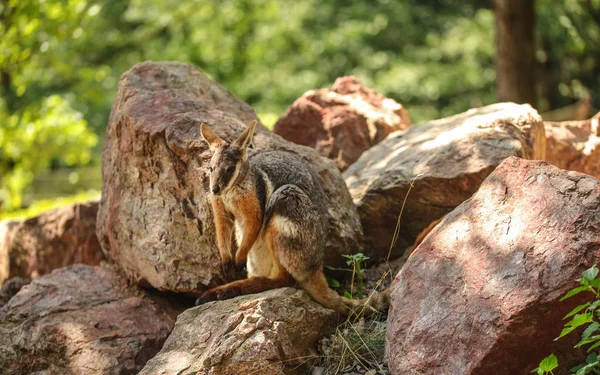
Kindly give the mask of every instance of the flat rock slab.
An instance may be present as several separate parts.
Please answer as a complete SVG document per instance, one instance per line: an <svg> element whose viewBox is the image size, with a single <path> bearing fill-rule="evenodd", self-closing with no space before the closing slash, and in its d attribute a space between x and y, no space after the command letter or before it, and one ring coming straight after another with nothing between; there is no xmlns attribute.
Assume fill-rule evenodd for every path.
<svg viewBox="0 0 600 375"><path fill-rule="evenodd" d="M0 223L0 284L9 278L22 277L33 279L50 272L55 269L78 263L90 265L97 265L105 259L96 235L96 218L98 210L98 201L75 204L47 211L38 216L21 222L11 221L4 221Z"/></svg>
<svg viewBox="0 0 600 375"><path fill-rule="evenodd" d="M304 291L293 288L281 288L258 294L243 296L228 300L210 303L187 310L178 317L175 327L162 349L141 371L140 375L161 374L204 374L225 375L258 374L269 375L306 373L307 356L313 354L319 337L335 329L337 314L332 310L326 309L312 300Z"/></svg>
<svg viewBox="0 0 600 375"><path fill-rule="evenodd" d="M565 322L563 317L587 296L581 295L563 302L558 301L568 290L579 285L576 281L584 270L600 262L600 181L588 175L565 171L541 161L530 161L512 157L504 161L483 183L477 193L446 216L413 253L395 279L391 291L391 306L388 317L386 355L391 374L413 375L418 374L528 374L546 356L553 352L559 358L560 368L554 374L568 374L568 369L586 359L572 347L579 339L578 332L555 342Z"/></svg>
<svg viewBox="0 0 600 375"><path fill-rule="evenodd" d="M137 374L146 362L158 352L174 325L176 317L182 309L158 297L151 297L140 289L128 286L118 274L106 268L77 265L57 270L23 287L6 305L0 308L0 367L5 375L37 373L52 374Z"/></svg>
<svg viewBox="0 0 600 375"><path fill-rule="evenodd" d="M501 103L471 110L454 116L410 128L406 133L392 133L382 142L365 152L343 175L359 212L365 236L365 253L373 258L380 259L387 256L404 200L406 200L398 239L391 253L393 259L401 256L404 250L413 244L419 233L432 222L449 212L476 192L483 180L506 158L512 156L543 160L545 149L545 137L542 119L529 105L518 105L511 103ZM414 188L407 194L414 180Z"/></svg>
<svg viewBox="0 0 600 375"><path fill-rule="evenodd" d="M257 117L252 108L235 97L220 85L210 80L193 66L172 62L144 62L136 65L122 76L107 128L102 160L103 190L98 217L97 234L104 251L135 281L162 290L181 292L205 289L223 282L215 235L212 212L209 201L209 182L208 165L211 155L199 132L200 123L206 122L216 134L230 142ZM325 257L326 262L333 263L344 261L340 255L360 251L362 230L356 209L338 170L333 162L321 157L310 148L293 144L271 133L259 124L254 141L255 151L282 150L298 154L317 172L329 201L329 229Z"/></svg>
<svg viewBox="0 0 600 375"><path fill-rule="evenodd" d="M314 148L321 155L335 160L338 167L342 171L359 158L362 153L385 138L391 132L408 128L411 123L408 113L405 108L394 100L366 87L354 76L345 76L337 79L330 89L310 90L295 101L275 124L274 132L289 141Z"/></svg>
<svg viewBox="0 0 600 375"><path fill-rule="evenodd" d="M581 172L600 178L600 112L590 119L581 121L549 122L544 122L547 139L546 159L545 160L561 168Z"/></svg>

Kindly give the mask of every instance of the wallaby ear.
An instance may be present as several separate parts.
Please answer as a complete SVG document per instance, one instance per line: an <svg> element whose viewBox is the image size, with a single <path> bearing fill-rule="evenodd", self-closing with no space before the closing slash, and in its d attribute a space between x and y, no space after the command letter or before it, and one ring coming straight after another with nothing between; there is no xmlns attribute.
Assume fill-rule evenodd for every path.
<svg viewBox="0 0 600 375"><path fill-rule="evenodd" d="M215 151L218 147L225 143L226 142L219 137L211 130L210 129L206 123L202 123L200 127L200 131L203 138L208 144L211 150L211 151Z"/></svg>
<svg viewBox="0 0 600 375"><path fill-rule="evenodd" d="M234 145L238 146L240 148L245 150L252 141L253 138L254 132L257 122L255 119L248 127L248 128L243 131L234 142Z"/></svg>

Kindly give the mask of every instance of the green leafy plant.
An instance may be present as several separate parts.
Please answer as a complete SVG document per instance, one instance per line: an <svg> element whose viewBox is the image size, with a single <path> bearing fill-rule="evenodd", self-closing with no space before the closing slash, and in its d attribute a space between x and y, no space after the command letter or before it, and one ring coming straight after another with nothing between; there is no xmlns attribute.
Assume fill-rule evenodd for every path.
<svg viewBox="0 0 600 375"><path fill-rule="evenodd" d="M585 327L580 340L575 346L575 348L580 348L584 346L589 346L587 350L589 354L584 364L579 365L571 369L571 373L576 375L595 374L600 374L600 359L596 350L600 345L600 311L598 308L600 305L600 278L598 278L599 270L595 265L582 273L582 278L578 279L580 286L572 289L560 300L563 301L569 298L584 292L593 293L593 300L577 306L563 318L570 319L564 326L559 336L555 340L559 339L570 334L579 327ZM541 375L546 374L552 374L552 370L558 367L558 360L554 354L552 354L543 360L538 367L532 371Z"/></svg>
<svg viewBox="0 0 600 375"><path fill-rule="evenodd" d="M349 295L344 294L348 298L353 298L354 296L360 299L364 297L364 277L365 263L370 258L361 253L358 253L350 255L342 255L347 259L346 264L352 267L352 272L351 289ZM354 292L354 287L356 284L356 295Z"/></svg>
<svg viewBox="0 0 600 375"><path fill-rule="evenodd" d="M553 370L558 367L558 361L557 357L553 354L550 354L550 355L542 360L537 368L531 371L532 372L539 374L537 375L553 374L552 370Z"/></svg>
<svg viewBox="0 0 600 375"><path fill-rule="evenodd" d="M361 253L355 253L357 254L345 255L342 256L347 259L346 264L353 267L351 268L344 268L328 266L324 266L327 270L337 271L352 272L352 275L350 285L350 291L344 290L343 296L350 299L356 298L360 299L364 297L364 273L366 261L370 258ZM335 289L340 287L340 282L336 279L331 277L327 277L328 283L331 287ZM356 293L354 293L355 285L356 287Z"/></svg>

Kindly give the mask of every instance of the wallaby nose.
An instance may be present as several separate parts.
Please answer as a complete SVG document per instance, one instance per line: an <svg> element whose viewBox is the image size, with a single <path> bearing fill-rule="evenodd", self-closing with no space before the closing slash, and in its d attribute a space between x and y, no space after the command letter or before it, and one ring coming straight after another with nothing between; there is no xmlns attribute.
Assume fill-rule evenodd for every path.
<svg viewBox="0 0 600 375"><path fill-rule="evenodd" d="M221 190L220 187L216 186L218 187L213 187L212 189L212 193L214 194L218 194L220 191Z"/></svg>

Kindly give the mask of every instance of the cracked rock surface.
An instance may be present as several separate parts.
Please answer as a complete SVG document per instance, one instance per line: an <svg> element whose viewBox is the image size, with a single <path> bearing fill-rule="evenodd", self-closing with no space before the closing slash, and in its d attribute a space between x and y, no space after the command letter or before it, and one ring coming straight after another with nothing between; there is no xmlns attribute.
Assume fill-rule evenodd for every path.
<svg viewBox="0 0 600 375"><path fill-rule="evenodd" d="M227 141L231 141L257 117L253 109L190 65L172 62L145 62L136 65L122 76L107 127L102 159L103 188L97 223L97 235L104 252L122 268L129 278L143 285L149 285L157 289L181 292L206 289L223 282L209 197L209 180L208 165L211 155L207 145L201 139L199 127L205 121L215 133ZM361 251L362 229L358 214L338 169L332 161L321 157L313 149L286 141L259 124L253 141L256 151L280 150L298 154L316 171L328 199L329 227L325 252L325 262L331 264L344 262L341 255Z"/></svg>
<svg viewBox="0 0 600 375"><path fill-rule="evenodd" d="M126 284L123 278L110 269L81 265L74 265L41 277L24 287L5 305L0 309L0 368L3 375L32 374L135 374L158 352L173 327L177 315L181 310L178 305Z"/></svg>
<svg viewBox="0 0 600 375"><path fill-rule="evenodd" d="M538 113L530 106L511 103L500 103L474 109L452 116L409 128L405 133L399 132L392 133L383 141L366 151L343 175L359 213L365 235L365 253L373 259L381 259L387 256L401 209L406 198L398 240L392 250L392 259L402 256L405 249L412 245L417 237L429 224L445 215L476 192L483 180L507 157L516 156L528 159L544 160L545 146L544 124ZM407 194L414 181L414 188Z"/></svg>
<svg viewBox="0 0 600 375"><path fill-rule="evenodd" d="M229 375L252 374L274 375L279 374L302 374L307 373L303 364L308 362L306 356L313 354L318 338L328 331L335 329L337 315L334 311L323 307L312 300L304 291L293 288L280 288L259 294L243 296L228 300L209 303L187 310L179 316L173 331L158 354L148 362L140 374L144 375L157 374L200 374Z"/></svg>
<svg viewBox="0 0 600 375"><path fill-rule="evenodd" d="M580 295L559 303L564 294L577 285L576 281L584 270L600 262L600 181L588 175L563 170L541 161L531 161L513 157L505 160L483 183L476 193L444 218L415 250L395 279L391 288L391 306L388 317L386 355L390 373L410 375L425 374L527 374L552 351L561 361L557 374L567 374L570 367L584 362L586 354L572 348L579 340L577 333L553 342L563 326L565 314L590 297Z"/></svg>

